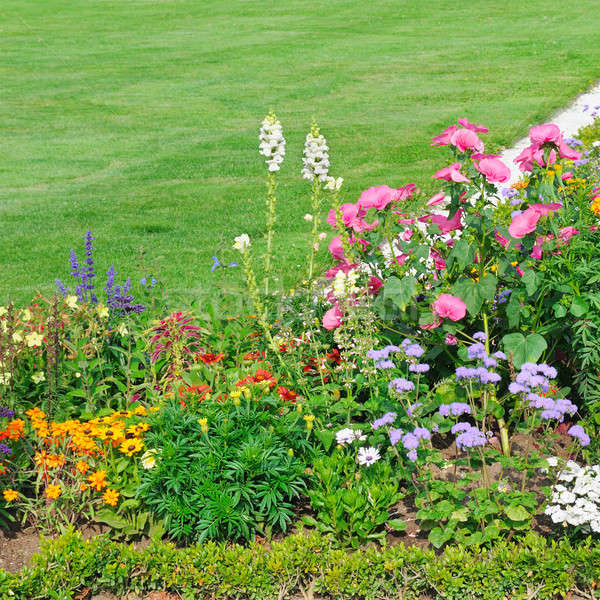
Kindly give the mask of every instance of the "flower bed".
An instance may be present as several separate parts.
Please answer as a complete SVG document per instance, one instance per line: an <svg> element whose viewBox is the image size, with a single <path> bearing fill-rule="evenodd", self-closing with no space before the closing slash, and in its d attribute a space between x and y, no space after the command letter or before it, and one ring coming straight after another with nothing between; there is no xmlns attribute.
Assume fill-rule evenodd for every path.
<svg viewBox="0 0 600 600"><path fill-rule="evenodd" d="M525 175L517 185L499 190L510 174L497 156L484 153L483 128L462 118L432 141L450 151L452 163L434 175L442 190L427 200L412 183L395 190L384 185L366 190L355 203L342 203L343 180L330 177L329 147L315 123L306 139L302 174L311 184L305 285L282 296L273 291L273 240L277 232L277 174L287 148L280 123L272 112L261 125L260 150L267 164L266 255L259 270L249 235L235 237L235 256L214 257L212 271L241 267L245 290L242 302L215 289L214 304L174 311L161 300L160 285L149 273L134 290L130 280L119 286L113 266L99 285L91 231L86 234L84 263L71 251L72 288L57 279L58 293L20 309L11 304L0 309L0 525L6 528L29 525L46 534L63 531L68 523L108 525L113 539L164 538L182 544L276 540L303 524L309 532L280 542L296 561L291 545L316 544L324 551L315 566L321 591L331 596L388 597L390 582L404 586L406 597L435 592L453 598L465 591L448 583L449 571L430 574L432 551L369 548L374 544L418 544L445 551L443 560L471 560L481 568L481 546L503 558L532 544L545 556L551 552L531 531L564 540L565 564L577 557L585 537L600 534L600 491L597 430L600 395L600 296L598 286L599 149L564 137L552 123L531 129L531 145L517 159ZM593 588L594 574L523 588L521 566L503 591L469 597L552 597L582 583ZM346 561L362 573L364 561L378 563L378 580L353 591L339 582L329 561ZM329 247L335 263L322 279L315 277L315 254L325 235L324 221L337 231ZM267 597L306 585L296 572L293 585L272 573L247 596ZM212 594L218 588L162 576L138 589L170 589ZM401 556L422 566L389 575L386 565ZM254 545L225 550L272 564ZM65 565L89 548L70 535ZM94 552L125 553L107 541L91 543ZM108 586L122 593L136 583L124 576ZM71 589L91 584L88 576L69 583ZM24 581L46 586L34 570ZM180 557L170 546L154 546L160 552ZM49 553L63 552L59 543L47 547ZM597 574L596 557L585 567ZM6 590L17 583L6 574ZM361 549L346 558L344 548Z"/></svg>

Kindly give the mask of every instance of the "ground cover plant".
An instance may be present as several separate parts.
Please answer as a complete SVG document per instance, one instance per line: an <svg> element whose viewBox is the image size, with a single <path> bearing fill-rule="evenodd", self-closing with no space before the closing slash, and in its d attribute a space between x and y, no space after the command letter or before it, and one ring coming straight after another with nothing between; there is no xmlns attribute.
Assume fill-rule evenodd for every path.
<svg viewBox="0 0 600 600"><path fill-rule="evenodd" d="M256 141L256 123L272 105L284 121L290 148L298 155L312 117L317 116L335 154L335 167L345 179L348 198L383 181L396 188L408 177L426 186L437 159L427 140L467 106L469 119L485 122L491 128L490 151L509 145L526 130L566 103L597 76L598 59L596 2L589 0L569 4L566 16L540 0L521 4L478 3L477 9L445 0L424 3L376 0L365 11L353 1L339 0L313 6L297 0L266 8L246 2L81 2L3 1L1 53L4 93L0 110L3 146L0 187L2 237L0 299L27 303L37 289L50 296L64 263L64 248L76 247L87 228L96 234L99 258L136 282L148 275L159 278L170 296L210 297L212 255L229 265L227 232L239 229L250 234L259 253L263 253L262 174L256 155L246 152ZM296 286L296 273L304 258L305 213L310 211L298 164L284 163L281 180L287 199L278 206L280 235L275 239L277 288ZM223 274L232 285L238 280L234 269ZM323 247L317 257L320 269L327 265Z"/></svg>
<svg viewBox="0 0 600 600"><path fill-rule="evenodd" d="M164 538L181 544L223 542L243 545L312 536L341 551L378 552L377 547L415 542L438 552L495 552L508 544L537 545L542 534L563 541L568 556L590 546L600 532L598 414L600 365L594 334L600 308L595 257L600 223L600 144L567 137L552 122L530 128L530 144L517 159L523 179L508 187L509 168L486 148L487 127L460 118L430 140L440 155L433 196L407 181L400 189L382 185L366 189L355 202L344 202L345 182L333 168L328 142L315 121L306 134L302 159L307 199L304 282L283 295L273 288L280 206L285 196L280 169L290 158L284 123L271 111L260 124L258 153L264 161L266 254L257 253L253 238L243 230L230 240L229 257L213 258L213 272L236 272L243 298L215 288L212 301L176 307L164 300L160 283L149 275L136 286L97 259L93 231L83 234L83 253L71 249L53 295L19 308L12 303L0 308L0 523L4 529L27 526L52 535L89 523L105 524L114 539ZM330 267L321 275L314 257L330 229L335 235L329 243ZM570 580L542 590L549 596L582 583ZM181 581L161 584L176 590Z"/></svg>

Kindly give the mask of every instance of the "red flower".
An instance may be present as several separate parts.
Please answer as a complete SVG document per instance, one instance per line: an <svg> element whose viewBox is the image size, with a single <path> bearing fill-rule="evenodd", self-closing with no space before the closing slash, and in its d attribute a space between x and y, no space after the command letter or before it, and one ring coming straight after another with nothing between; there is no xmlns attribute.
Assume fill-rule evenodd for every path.
<svg viewBox="0 0 600 600"><path fill-rule="evenodd" d="M256 360L260 360L264 359L265 355L265 353L257 350L248 353L243 356L243 360L249 360L247 361Z"/></svg>
<svg viewBox="0 0 600 600"><path fill-rule="evenodd" d="M280 397L283 401L288 402L295 403L298 396L298 394L292 390L286 388L282 386L278 386L278 393Z"/></svg>
<svg viewBox="0 0 600 600"><path fill-rule="evenodd" d="M220 362L224 359L225 355L222 353L217 354L208 352L210 353L198 354L195 357L205 364L214 364Z"/></svg>

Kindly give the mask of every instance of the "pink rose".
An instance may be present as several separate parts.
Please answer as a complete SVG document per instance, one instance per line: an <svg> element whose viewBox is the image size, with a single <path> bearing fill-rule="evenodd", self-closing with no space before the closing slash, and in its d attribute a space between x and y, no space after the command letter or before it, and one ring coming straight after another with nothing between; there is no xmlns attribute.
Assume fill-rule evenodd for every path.
<svg viewBox="0 0 600 600"><path fill-rule="evenodd" d="M546 143L552 143L559 146L562 141L562 135L559 127L554 124L542 124L534 127L530 129L529 136L533 144L540 146Z"/></svg>
<svg viewBox="0 0 600 600"><path fill-rule="evenodd" d="M449 294L442 294L433 302L432 306L433 312L442 318L448 318L453 321L457 321L465 317L466 313L466 305L460 298Z"/></svg>
<svg viewBox="0 0 600 600"><path fill-rule="evenodd" d="M487 127L472 124L465 118L459 118L458 123L467 129L468 129L477 133L486 133L489 131Z"/></svg>
<svg viewBox="0 0 600 600"><path fill-rule="evenodd" d="M439 135L433 138L432 141L431 146L440 146L449 145L452 134L458 130L458 125L452 125L446 129Z"/></svg>
<svg viewBox="0 0 600 600"><path fill-rule="evenodd" d="M482 152L484 148L484 145L482 141L475 132L469 129L459 129L453 133L450 139L450 143L456 147L461 152L465 152L468 150Z"/></svg>
<svg viewBox="0 0 600 600"><path fill-rule="evenodd" d="M520 214L514 217L508 229L510 235L514 238L519 239L532 232L535 231L538 222L541 217L541 213L530 207Z"/></svg>
<svg viewBox="0 0 600 600"><path fill-rule="evenodd" d="M338 327L342 324L342 319L343 315L340 310L338 305L336 304L324 314L322 323L324 328L328 330L334 329Z"/></svg>
<svg viewBox="0 0 600 600"><path fill-rule="evenodd" d="M455 163L447 167L442 169L434 174L433 178L456 182L471 182L468 178L460 172L461 164L459 163Z"/></svg>
<svg viewBox="0 0 600 600"><path fill-rule="evenodd" d="M494 183L502 183L507 182L510 178L511 173L510 170L503 162L496 158L483 158L475 164L476 169L484 175L489 182Z"/></svg>

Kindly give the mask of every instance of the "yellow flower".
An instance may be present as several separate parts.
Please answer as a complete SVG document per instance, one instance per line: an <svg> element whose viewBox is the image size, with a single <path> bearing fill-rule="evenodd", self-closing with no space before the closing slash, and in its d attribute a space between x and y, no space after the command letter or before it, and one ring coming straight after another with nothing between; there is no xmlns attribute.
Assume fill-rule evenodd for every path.
<svg viewBox="0 0 600 600"><path fill-rule="evenodd" d="M50 484L52 485L48 485L45 491L47 497L51 499L56 499L61 495L62 491L60 485L54 485Z"/></svg>
<svg viewBox="0 0 600 600"><path fill-rule="evenodd" d="M0 306L0 316L6 315L8 311L6 307L4 306Z"/></svg>
<svg viewBox="0 0 600 600"><path fill-rule="evenodd" d="M133 454L138 452L143 449L144 446L142 441L136 438L136 439L127 440L123 441L120 447L120 451L125 454L131 457Z"/></svg>
<svg viewBox="0 0 600 600"><path fill-rule="evenodd" d="M107 318L109 315L109 309L101 304L99 304L96 309L97 313L100 318Z"/></svg>
<svg viewBox="0 0 600 600"><path fill-rule="evenodd" d="M139 406L135 408L134 413L138 416L146 416L148 411L147 410L144 406Z"/></svg>
<svg viewBox="0 0 600 600"><path fill-rule="evenodd" d="M45 381L45 375L43 371L37 371L31 376L31 380L36 384L40 383L44 381Z"/></svg>
<svg viewBox="0 0 600 600"><path fill-rule="evenodd" d="M65 299L65 302L69 307L73 309L77 308L77 303L78 299L77 296L72 295L68 295Z"/></svg>
<svg viewBox="0 0 600 600"><path fill-rule="evenodd" d="M21 317L22 321L27 321L31 320L32 315L29 309L26 309L21 311Z"/></svg>
<svg viewBox="0 0 600 600"><path fill-rule="evenodd" d="M28 347L39 347L42 345L43 337L42 335L36 332L32 332L26 336L25 339L27 343Z"/></svg>
<svg viewBox="0 0 600 600"><path fill-rule="evenodd" d="M197 420L198 424L200 424L202 432L204 433L208 433L208 419L206 418L201 418Z"/></svg>
<svg viewBox="0 0 600 600"><path fill-rule="evenodd" d="M12 502L18 498L19 494L17 491L9 488L10 489L3 490L3 495L4 499L8 502Z"/></svg>
<svg viewBox="0 0 600 600"><path fill-rule="evenodd" d="M313 422L315 418L314 415L304 415L303 418L305 421L307 430L309 430L310 431L313 427Z"/></svg>
<svg viewBox="0 0 600 600"><path fill-rule="evenodd" d="M139 423L131 426L127 429L127 433L131 434L132 435L138 435L145 432L149 429L149 425L146 423L141 422Z"/></svg>
<svg viewBox="0 0 600 600"><path fill-rule="evenodd" d="M104 501L107 505L114 506L117 504L120 495L118 491L113 489L107 489L102 496Z"/></svg>
<svg viewBox="0 0 600 600"><path fill-rule="evenodd" d="M15 343L19 343L23 341L22 331L15 331L12 335L12 339Z"/></svg>

